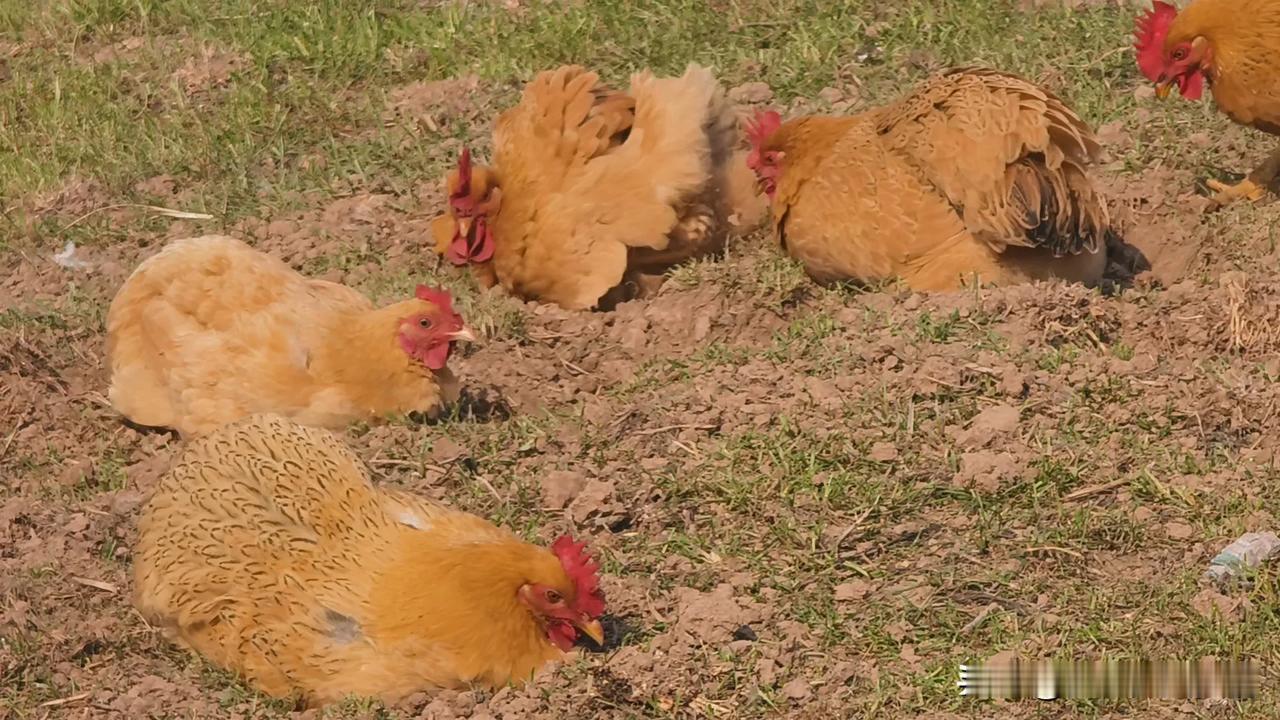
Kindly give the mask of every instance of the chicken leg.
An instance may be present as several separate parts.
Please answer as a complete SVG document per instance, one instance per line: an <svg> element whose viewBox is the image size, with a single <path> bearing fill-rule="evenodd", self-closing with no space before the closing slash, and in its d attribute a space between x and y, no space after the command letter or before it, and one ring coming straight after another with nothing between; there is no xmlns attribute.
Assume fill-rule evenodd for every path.
<svg viewBox="0 0 1280 720"><path fill-rule="evenodd" d="M1263 163L1255 169L1239 184L1229 185L1209 178L1205 184L1216 193L1212 197L1211 209L1217 209L1244 198L1254 203L1266 195L1269 186L1280 174L1280 147Z"/></svg>

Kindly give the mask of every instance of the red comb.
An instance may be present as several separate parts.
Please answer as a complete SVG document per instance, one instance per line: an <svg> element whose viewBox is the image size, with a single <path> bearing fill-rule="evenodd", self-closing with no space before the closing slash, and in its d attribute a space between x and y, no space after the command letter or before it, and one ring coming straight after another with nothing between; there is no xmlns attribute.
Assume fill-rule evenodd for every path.
<svg viewBox="0 0 1280 720"><path fill-rule="evenodd" d="M415 292L415 297L420 300L434 304L446 313L452 313L452 296L447 290L436 288L432 288L425 285L417 285Z"/></svg>
<svg viewBox="0 0 1280 720"><path fill-rule="evenodd" d="M746 132L753 145L758 146L764 143L768 137L778 130L782 123L780 114L774 110L758 110L753 118L746 123Z"/></svg>
<svg viewBox="0 0 1280 720"><path fill-rule="evenodd" d="M1157 82L1166 65L1163 45L1178 11L1174 5L1158 0L1154 0L1152 9L1137 19L1134 34L1137 63L1144 76L1152 82Z"/></svg>
<svg viewBox="0 0 1280 720"><path fill-rule="evenodd" d="M460 154L457 165L459 180L458 188L455 192L455 197L465 197L469 195L471 190L470 185L472 177L472 172L471 157L469 148L464 147Z"/></svg>
<svg viewBox="0 0 1280 720"><path fill-rule="evenodd" d="M568 536L562 536L552 544L551 549L561 562L563 569L576 586L576 593L572 608L593 618L599 617L604 612L605 602L599 587L598 565L585 551L586 542L576 543Z"/></svg>

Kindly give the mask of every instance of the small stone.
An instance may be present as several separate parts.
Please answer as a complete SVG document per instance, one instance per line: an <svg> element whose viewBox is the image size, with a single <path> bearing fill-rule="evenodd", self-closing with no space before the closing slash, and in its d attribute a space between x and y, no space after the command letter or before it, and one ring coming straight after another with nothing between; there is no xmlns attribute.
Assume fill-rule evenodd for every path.
<svg viewBox="0 0 1280 720"><path fill-rule="evenodd" d="M877 462L890 462L898 458L899 454L898 450L894 444L887 442L875 442L872 447L869 454L870 459Z"/></svg>
<svg viewBox="0 0 1280 720"><path fill-rule="evenodd" d="M866 597L870 591L870 586L866 581L860 580L853 580L853 581L835 586L833 590L834 594L834 599L838 602L849 602L859 600Z"/></svg>
<svg viewBox="0 0 1280 720"><path fill-rule="evenodd" d="M586 478L582 473L574 471L558 471L549 472L541 481L541 494L544 508L556 510L564 509L580 493L586 482Z"/></svg>
<svg viewBox="0 0 1280 720"><path fill-rule="evenodd" d="M757 81L745 83L729 90L728 95L729 99L736 103L760 103L767 102L773 98L773 92L767 83Z"/></svg>
<svg viewBox="0 0 1280 720"><path fill-rule="evenodd" d="M810 697L812 693L809 683L803 678L796 678L786 683L781 689L783 696L791 700L797 701L804 700Z"/></svg>
<svg viewBox="0 0 1280 720"><path fill-rule="evenodd" d="M818 97L829 104L835 103L843 99L844 93L837 88L831 87L827 87L818 92Z"/></svg>

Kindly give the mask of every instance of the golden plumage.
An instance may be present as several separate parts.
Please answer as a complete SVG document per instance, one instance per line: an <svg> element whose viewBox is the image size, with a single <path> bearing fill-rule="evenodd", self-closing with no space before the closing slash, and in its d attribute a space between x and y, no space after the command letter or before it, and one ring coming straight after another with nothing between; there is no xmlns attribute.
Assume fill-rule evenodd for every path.
<svg viewBox="0 0 1280 720"><path fill-rule="evenodd" d="M136 269L114 298L107 317L111 404L126 417L139 425L174 428L187 437L206 433L221 425L261 411L282 414L306 424L333 427L386 414L418 412L433 413L457 395L457 383L445 364L453 340L470 338L447 293L420 287L415 298L377 309L359 292L335 283L305 278L281 261L230 237L208 236L172 242Z"/></svg>
<svg viewBox="0 0 1280 720"><path fill-rule="evenodd" d="M1157 85L1157 95L1166 98L1175 85L1184 96L1198 100L1205 80L1209 83L1217 107L1234 121L1274 135L1280 135L1280 23L1280 0L1194 0L1180 12L1174 6L1156 0L1152 11L1139 19L1136 35L1139 67ZM1242 181L1232 186L1210 178L1207 184L1216 191L1212 202L1216 207L1242 199L1259 200L1280 176L1280 147Z"/></svg>
<svg viewBox="0 0 1280 720"><path fill-rule="evenodd" d="M548 640L546 623L518 599L521 588L533 582L557 590L572 605L581 593L555 553L527 543L480 518L396 490L373 487L359 460L328 432L298 425L276 416L257 416L193 441L162 480L141 515L134 565L137 606L148 620L216 664L241 674L259 689L276 697L297 693L313 704L330 703L350 694L396 700L416 692L478 684L493 686L522 682L563 653Z"/></svg>
<svg viewBox="0 0 1280 720"><path fill-rule="evenodd" d="M1203 70L1209 80L1215 102L1221 110L1238 123L1252 126L1272 134L1280 134L1280 66L1276 63L1280 52L1280 0L1195 0L1178 14L1171 25L1163 46L1168 50L1203 37L1211 49L1211 55Z"/></svg>
<svg viewBox="0 0 1280 720"><path fill-rule="evenodd" d="M918 290L949 290L973 281L996 285L1054 277L1094 283L1100 280L1105 266L1108 213L1085 170L1101 151L1088 126L1057 97L1019 78L982 68L960 68L932 77L895 103L853 117L802 117L786 122L765 137L759 152L776 158L780 168L773 200L775 232L786 251L802 262L811 276L822 282L845 281L874 282L898 278Z"/></svg>
<svg viewBox="0 0 1280 720"><path fill-rule="evenodd" d="M738 139L736 116L711 72L692 64L681 78L656 78L648 71L633 75L628 93L612 90L580 66L567 66L538 74L526 87L520 103L499 116L493 133L493 167L475 169L468 182L465 162L445 182L451 198L447 213L432 226L437 250L459 262L475 262L483 280L494 279L516 295L580 310L595 307L611 292L637 273L660 273L683 261L720 252L730 232L744 232L763 217L763 208L742 155L733 151ZM491 252L474 235L481 216L492 233ZM450 244L465 245L469 236L472 251L449 253ZM481 207L493 194L501 200L491 208Z"/></svg>

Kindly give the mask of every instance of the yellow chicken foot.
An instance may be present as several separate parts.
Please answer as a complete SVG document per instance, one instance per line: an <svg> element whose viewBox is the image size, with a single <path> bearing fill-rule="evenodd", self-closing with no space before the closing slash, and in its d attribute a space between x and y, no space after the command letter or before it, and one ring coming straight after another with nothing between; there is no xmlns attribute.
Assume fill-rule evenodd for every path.
<svg viewBox="0 0 1280 720"><path fill-rule="evenodd" d="M1228 185L1212 179L1207 180L1206 185L1216 193L1211 199L1212 203L1211 209L1217 209L1233 202L1245 199L1254 202L1262 199L1267 193L1268 187L1280 174L1280 149L1277 149L1264 163L1256 168L1242 181L1235 185Z"/></svg>
<svg viewBox="0 0 1280 720"><path fill-rule="evenodd" d="M1246 198L1253 203L1263 198L1267 191L1266 187L1258 185L1250 179L1246 179L1235 185L1229 185L1213 179L1206 179L1206 186L1215 192L1211 199L1212 206L1216 209Z"/></svg>

